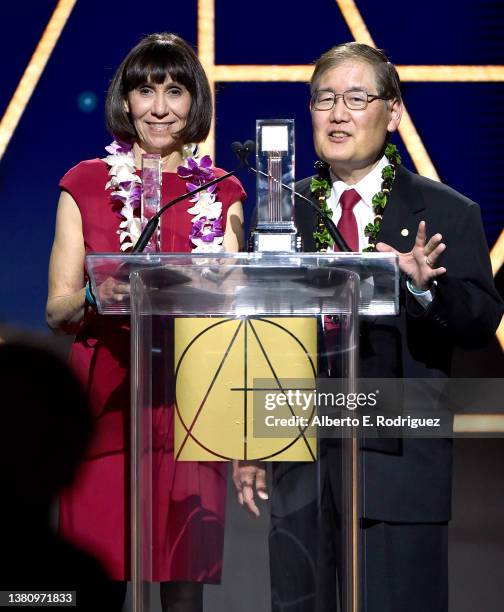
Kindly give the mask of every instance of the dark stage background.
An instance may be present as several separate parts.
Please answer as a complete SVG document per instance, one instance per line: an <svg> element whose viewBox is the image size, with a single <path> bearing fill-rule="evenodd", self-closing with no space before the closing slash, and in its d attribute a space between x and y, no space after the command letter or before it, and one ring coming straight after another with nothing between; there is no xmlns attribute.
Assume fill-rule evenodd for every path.
<svg viewBox="0 0 504 612"><path fill-rule="evenodd" d="M59 178L79 160L104 156L104 148L111 140L104 127L103 110L107 85L118 63L142 35L157 31L173 31L197 45L197 1L169 2L154 0L142 4L131 0L78 0L0 164L1 237L0 298L0 325L28 329L32 335L45 335L44 310L47 287L47 266L53 234ZM442 180L481 204L489 246L493 247L504 225L504 150L504 82L474 83L404 83L406 105ZM502 440L484 441L460 441L456 444L454 525L451 537L452 612L490 612L501 610L504 597L504 556L502 462L504 447ZM463 65L504 64L504 5L503 1L429 0L391 3L363 0L356 3L377 46L385 49L393 62L400 65L449 64ZM215 64L309 64L332 45L353 39L335 0L315 0L295 3L288 0L241 2L215 0ZM294 118L296 122L296 172L298 179L310 174L315 160L311 138L307 85L300 83L226 83L217 86L216 164L228 169L236 164L229 143L254 137L256 118ZM2 115L57 3L53 0L3 3L2 10L0 116ZM460 369L470 374L477 363L483 376L490 358L494 376L502 376L502 352L496 345L489 357L466 355ZM255 201L254 177L241 176L249 194L247 210L249 215ZM405 166L415 169L401 141L397 138Z"/></svg>

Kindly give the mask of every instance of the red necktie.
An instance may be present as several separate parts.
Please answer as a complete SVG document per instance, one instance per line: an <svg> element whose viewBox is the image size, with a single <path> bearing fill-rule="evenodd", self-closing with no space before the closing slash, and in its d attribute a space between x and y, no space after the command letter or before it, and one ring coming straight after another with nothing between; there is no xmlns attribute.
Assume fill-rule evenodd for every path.
<svg viewBox="0 0 504 612"><path fill-rule="evenodd" d="M353 209L360 200L360 195L353 189L348 189L343 192L340 197L340 202L342 210L341 216L338 222L337 227L345 241L352 251L359 251L359 239L357 223ZM324 323L325 333L324 333L326 357L329 374L331 374L334 366L337 362L338 342L340 324L333 316L324 316ZM339 250L335 245L334 250Z"/></svg>
<svg viewBox="0 0 504 612"><path fill-rule="evenodd" d="M359 239L357 222L353 210L355 206L361 199L360 195L353 189L348 189L343 192L340 197L340 202L342 211L341 216L338 222L337 227L345 241L353 252L359 251Z"/></svg>

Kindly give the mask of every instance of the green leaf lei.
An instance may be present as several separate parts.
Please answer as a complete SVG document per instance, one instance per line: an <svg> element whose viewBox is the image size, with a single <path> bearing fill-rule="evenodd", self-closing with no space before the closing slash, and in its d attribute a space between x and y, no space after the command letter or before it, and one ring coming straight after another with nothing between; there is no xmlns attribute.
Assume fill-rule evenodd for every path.
<svg viewBox="0 0 504 612"><path fill-rule="evenodd" d="M371 223L367 224L364 231L369 241L368 247L364 251L376 251L377 236L380 230L384 210L388 202L395 176L396 168L402 161L396 146L388 143L384 153L389 163L382 171L382 182L380 191L372 197L372 206L375 217ZM329 170L329 165L325 162L317 161L315 165L318 174L312 178L310 184L310 191L317 198L319 206L327 216L332 217L333 213L326 201L330 196L332 187ZM313 234L316 244L317 251L327 251L332 249L333 241L320 216L317 223L317 228Z"/></svg>

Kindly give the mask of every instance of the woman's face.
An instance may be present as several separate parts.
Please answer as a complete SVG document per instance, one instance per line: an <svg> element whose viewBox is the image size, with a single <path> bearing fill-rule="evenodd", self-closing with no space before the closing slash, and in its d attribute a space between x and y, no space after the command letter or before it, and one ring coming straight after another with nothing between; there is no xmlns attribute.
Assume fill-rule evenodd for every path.
<svg viewBox="0 0 504 612"><path fill-rule="evenodd" d="M168 76L164 83L160 84L149 82L140 85L129 93L125 102L125 107L131 118L137 133L138 143L143 150L148 153L158 153L165 156L181 148L182 144L176 135L184 128L191 105L191 96L186 87L173 81Z"/></svg>

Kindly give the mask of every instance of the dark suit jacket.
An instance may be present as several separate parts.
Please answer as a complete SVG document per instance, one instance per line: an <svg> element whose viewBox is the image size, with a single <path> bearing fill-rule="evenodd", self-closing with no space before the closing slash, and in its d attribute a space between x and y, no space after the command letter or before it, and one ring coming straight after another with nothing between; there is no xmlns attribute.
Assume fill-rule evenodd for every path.
<svg viewBox="0 0 504 612"><path fill-rule="evenodd" d="M447 248L437 263L447 268L447 273L439 277L434 300L427 309L422 308L401 282L400 313L398 317L378 317L361 322L360 375L364 377L401 378L449 377L453 346L478 347L486 345L493 336L503 313L503 304L494 286L479 207L475 203L448 187L415 174L399 166L378 239L405 253L412 249L420 220L426 220L428 236L440 231ZM451 509L451 439L405 439L399 440L367 440L362 450L365 494L363 516L370 519L398 522L439 522L449 520ZM295 212L297 226L302 238L304 251L315 251L313 235L316 223L316 214L307 203L297 197ZM307 197L311 196L308 178L297 183L296 190Z"/></svg>

